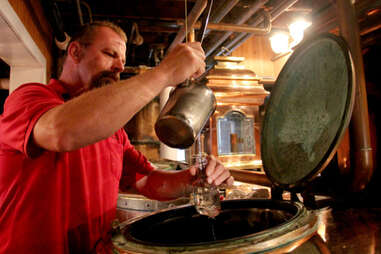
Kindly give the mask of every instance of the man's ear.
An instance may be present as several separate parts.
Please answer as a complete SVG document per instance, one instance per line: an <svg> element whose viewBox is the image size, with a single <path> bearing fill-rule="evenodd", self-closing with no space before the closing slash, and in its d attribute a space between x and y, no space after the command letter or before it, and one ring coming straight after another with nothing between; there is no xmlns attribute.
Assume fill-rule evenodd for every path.
<svg viewBox="0 0 381 254"><path fill-rule="evenodd" d="M82 48L79 42L75 41L71 43L70 43L67 50L68 50L68 56L73 59L75 63L79 63L82 57Z"/></svg>

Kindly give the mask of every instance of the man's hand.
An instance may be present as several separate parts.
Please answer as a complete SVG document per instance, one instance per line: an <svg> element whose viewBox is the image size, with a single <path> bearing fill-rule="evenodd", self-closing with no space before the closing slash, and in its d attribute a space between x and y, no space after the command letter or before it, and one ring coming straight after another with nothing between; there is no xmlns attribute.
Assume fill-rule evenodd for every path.
<svg viewBox="0 0 381 254"><path fill-rule="evenodd" d="M229 171L224 167L222 163L213 156L209 155L207 159L206 173L207 179L206 179L209 184L213 184L217 186L221 185L222 184L226 185L226 187L230 187L234 184L234 179L231 175ZM195 176L197 173L197 167L193 166L189 170L191 175Z"/></svg>
<svg viewBox="0 0 381 254"><path fill-rule="evenodd" d="M196 166L192 166L188 169L176 171L164 170L154 170L148 175L142 178L136 183L136 187L140 194L141 194L151 199L166 201L164 200L172 200L184 196L188 196L194 190L192 185L195 179L198 169ZM206 169L207 180L208 182L217 186L223 185L227 187L232 187L234 180L230 173L222 164L222 163L212 156L208 156L208 161Z"/></svg>
<svg viewBox="0 0 381 254"><path fill-rule="evenodd" d="M199 76L205 72L205 54L199 42L191 42L189 43L182 43L178 45L165 57L157 68L166 74L168 86L176 86L180 84L189 78L195 78Z"/></svg>

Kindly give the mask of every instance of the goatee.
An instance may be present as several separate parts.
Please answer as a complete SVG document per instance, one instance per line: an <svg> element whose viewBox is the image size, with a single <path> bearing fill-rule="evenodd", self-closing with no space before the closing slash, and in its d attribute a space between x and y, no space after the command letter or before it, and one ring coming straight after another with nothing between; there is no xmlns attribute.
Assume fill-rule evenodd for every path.
<svg viewBox="0 0 381 254"><path fill-rule="evenodd" d="M92 83L91 81L92 87L93 88L97 88L105 86L118 81L120 80L120 78L119 74L117 74L111 71L103 71L94 77Z"/></svg>

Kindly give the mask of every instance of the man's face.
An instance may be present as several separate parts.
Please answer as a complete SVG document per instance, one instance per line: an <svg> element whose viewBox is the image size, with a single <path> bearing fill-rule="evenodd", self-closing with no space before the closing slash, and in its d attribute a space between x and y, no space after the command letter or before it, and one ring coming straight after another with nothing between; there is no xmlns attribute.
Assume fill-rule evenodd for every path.
<svg viewBox="0 0 381 254"><path fill-rule="evenodd" d="M96 87L100 87L120 80L120 72L123 71L125 62L126 44L118 34L108 27L98 27L92 43L86 47L82 49L81 59L78 65L78 69L81 80L84 86L84 90L88 90Z"/></svg>

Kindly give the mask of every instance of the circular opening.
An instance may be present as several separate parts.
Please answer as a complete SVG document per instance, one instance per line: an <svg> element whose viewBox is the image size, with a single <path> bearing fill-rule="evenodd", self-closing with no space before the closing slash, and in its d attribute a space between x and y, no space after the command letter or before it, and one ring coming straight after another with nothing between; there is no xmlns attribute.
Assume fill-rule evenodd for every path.
<svg viewBox="0 0 381 254"><path fill-rule="evenodd" d="M300 212L299 207L287 202L277 202L266 200L233 200L222 202L222 212L214 219L198 214L193 206L189 206L170 210L145 217L130 224L125 228L124 235L127 240L147 245L180 246L207 244L213 242L218 242L232 240L252 235L281 225L289 221Z"/></svg>

